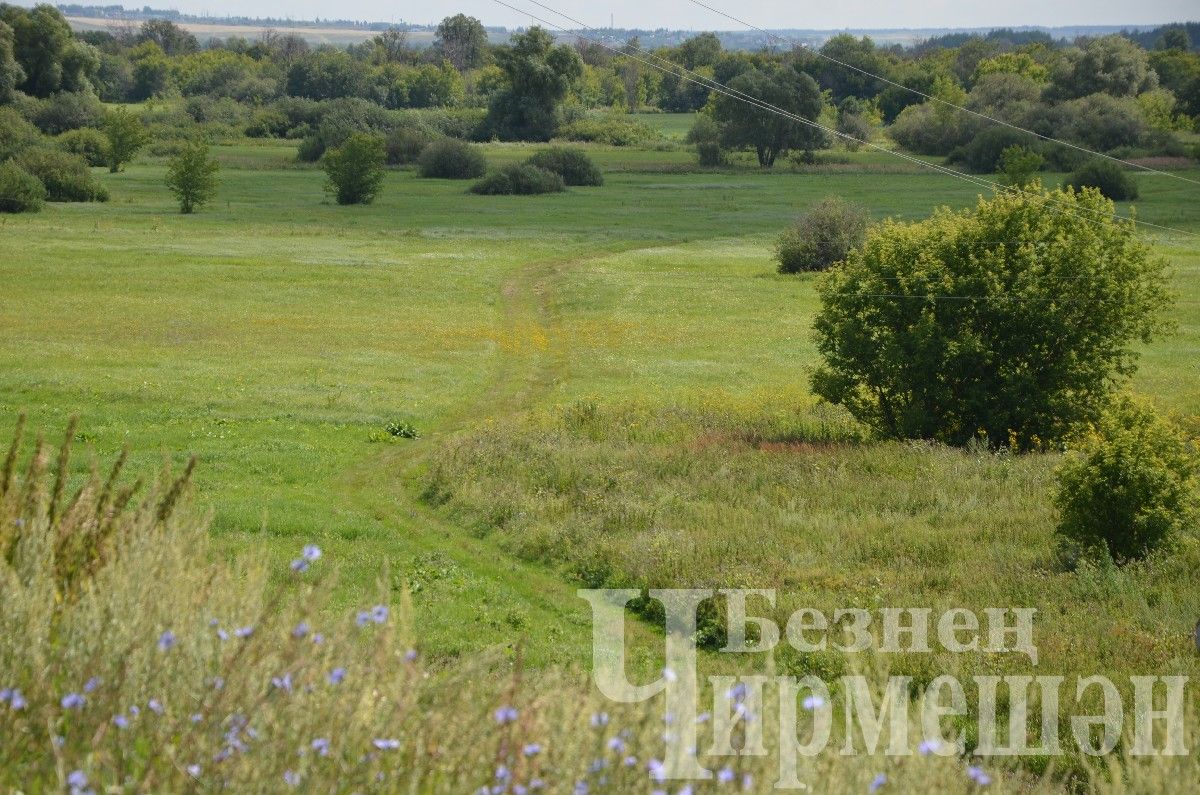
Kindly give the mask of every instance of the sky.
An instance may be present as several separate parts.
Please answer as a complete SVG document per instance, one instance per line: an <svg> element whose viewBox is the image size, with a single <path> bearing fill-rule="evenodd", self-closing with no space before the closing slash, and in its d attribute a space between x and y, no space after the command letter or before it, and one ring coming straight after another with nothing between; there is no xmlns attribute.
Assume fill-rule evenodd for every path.
<svg viewBox="0 0 1200 795"><path fill-rule="evenodd" d="M1002 2L973 0L745 0L703 0L706 4L763 28L843 29L922 28L1088 25L1144 25L1200 18L1200 8L1194 0L1006 0ZM292 0L286 3L264 0L72 0L97 4L122 3L131 8L146 4L156 8L173 8L193 14L289 17L293 19L334 18L424 24L460 12L480 18L486 25L518 26L531 24L531 19L489 0L430 0L420 3L397 3L384 0ZM736 30L742 27L686 0L539 0L593 27L606 27L611 17L617 28L708 30ZM526 0L504 0L552 22L559 20Z"/></svg>

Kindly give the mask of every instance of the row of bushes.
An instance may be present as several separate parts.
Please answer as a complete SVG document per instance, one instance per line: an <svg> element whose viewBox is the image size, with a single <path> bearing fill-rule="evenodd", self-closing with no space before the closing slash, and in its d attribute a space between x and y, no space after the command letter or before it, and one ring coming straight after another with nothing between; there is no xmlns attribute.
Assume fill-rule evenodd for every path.
<svg viewBox="0 0 1200 795"><path fill-rule="evenodd" d="M25 149L0 165L0 212L17 213L39 211L46 200L68 202L107 201L109 197L107 189L96 181L84 157L57 149L38 146Z"/></svg>

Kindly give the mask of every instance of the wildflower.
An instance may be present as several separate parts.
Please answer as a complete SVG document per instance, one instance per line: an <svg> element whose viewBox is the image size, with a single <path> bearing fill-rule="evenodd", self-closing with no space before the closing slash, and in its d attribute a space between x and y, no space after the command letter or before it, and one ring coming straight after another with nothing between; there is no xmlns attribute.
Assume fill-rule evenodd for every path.
<svg viewBox="0 0 1200 795"><path fill-rule="evenodd" d="M386 622L390 611L386 605L377 605L371 609L371 620L377 624L382 624Z"/></svg>
<svg viewBox="0 0 1200 795"><path fill-rule="evenodd" d="M81 770L75 770L68 775L67 779L67 783L70 787L78 789L86 787L88 783L87 775Z"/></svg>
<svg viewBox="0 0 1200 795"><path fill-rule="evenodd" d="M707 722L711 717L711 713L705 712L697 716L696 720L697 724L702 724Z"/></svg>
<svg viewBox="0 0 1200 795"><path fill-rule="evenodd" d="M620 752L624 750L624 742L618 737L613 737L608 741L607 746L610 751Z"/></svg>
<svg viewBox="0 0 1200 795"><path fill-rule="evenodd" d="M651 759L647 766L651 779L657 782L661 782L665 780L666 776L666 770L663 762L656 759Z"/></svg>
<svg viewBox="0 0 1200 795"><path fill-rule="evenodd" d="M332 670L327 677L330 685L339 685L344 679L347 672L345 668L341 667L337 667Z"/></svg>
<svg viewBox="0 0 1200 795"><path fill-rule="evenodd" d="M604 769L607 765L606 760L597 758L592 761L589 766L589 773L595 774Z"/></svg>
<svg viewBox="0 0 1200 795"><path fill-rule="evenodd" d="M213 689L219 691L223 690L225 683L224 677L216 676L212 681Z"/></svg>
<svg viewBox="0 0 1200 795"><path fill-rule="evenodd" d="M505 765L501 764L496 768L495 778L499 781L505 781L509 779L511 775L510 771Z"/></svg>
<svg viewBox="0 0 1200 795"><path fill-rule="evenodd" d="M735 777L734 771L729 767L725 767L717 772L717 780L721 783L729 783L733 781Z"/></svg>
<svg viewBox="0 0 1200 795"><path fill-rule="evenodd" d="M165 712L162 702L155 698L149 700L147 707L154 713L161 715Z"/></svg>
<svg viewBox="0 0 1200 795"><path fill-rule="evenodd" d="M90 693L99 687L102 682L102 680L97 677L91 677L85 684L83 689L85 693Z"/></svg>
<svg viewBox="0 0 1200 795"><path fill-rule="evenodd" d="M201 766L197 764L191 764L186 767L187 773L194 778L198 778L201 774L202 770Z"/></svg>
<svg viewBox="0 0 1200 795"><path fill-rule="evenodd" d="M235 636L240 639L244 639L250 637L254 631L254 626L244 626L235 630Z"/></svg>
<svg viewBox="0 0 1200 795"><path fill-rule="evenodd" d="M229 635L227 631L221 628L218 628L216 633L219 640L223 641L227 641L229 639Z"/></svg>
<svg viewBox="0 0 1200 795"><path fill-rule="evenodd" d="M540 745L536 743L525 744L523 748L523 752L525 756L530 757L538 754L542 750Z"/></svg>
<svg viewBox="0 0 1200 795"><path fill-rule="evenodd" d="M516 708L509 706L502 706L493 712L495 721L498 725L503 725L516 721L519 714Z"/></svg>
<svg viewBox="0 0 1200 795"><path fill-rule="evenodd" d="M112 720L113 724L119 729L126 729L129 725L129 719L123 714L115 715Z"/></svg>
<svg viewBox="0 0 1200 795"><path fill-rule="evenodd" d="M573 792L576 795L587 795L589 788L585 780L580 780L576 782Z"/></svg>
<svg viewBox="0 0 1200 795"><path fill-rule="evenodd" d="M292 637L299 639L305 637L310 631L310 627L308 623L302 620L292 631Z"/></svg>
<svg viewBox="0 0 1200 795"><path fill-rule="evenodd" d="M63 709L81 709L86 703L86 698L82 695L78 693L69 693L61 699L61 705Z"/></svg>
<svg viewBox="0 0 1200 795"><path fill-rule="evenodd" d="M298 573L303 573L307 571L310 565L308 561L301 558L293 560L290 565L291 570Z"/></svg>
<svg viewBox="0 0 1200 795"><path fill-rule="evenodd" d="M727 691L726 698L730 700L739 701L743 700L747 696L748 689L745 683L739 682Z"/></svg>
<svg viewBox="0 0 1200 795"><path fill-rule="evenodd" d="M542 779L538 778L530 779L529 785L529 789L534 790L539 790L545 788L545 783Z"/></svg>
<svg viewBox="0 0 1200 795"><path fill-rule="evenodd" d="M136 718L140 713L139 707L135 704L130 707L130 713Z"/></svg>
<svg viewBox="0 0 1200 795"><path fill-rule="evenodd" d="M169 628L161 634L157 644L160 652L166 652L175 646L177 641L176 636Z"/></svg>
<svg viewBox="0 0 1200 795"><path fill-rule="evenodd" d="M668 682L673 682L677 681L678 677L676 673L670 667L665 667L662 672L663 678Z"/></svg>
<svg viewBox="0 0 1200 795"><path fill-rule="evenodd" d="M316 738L311 742L311 747L318 755L323 757L328 756L330 742L328 738Z"/></svg>
<svg viewBox="0 0 1200 795"><path fill-rule="evenodd" d="M314 544L310 544L303 547L302 554L302 558L310 562L314 562L320 559L322 555L322 550Z"/></svg>
<svg viewBox="0 0 1200 795"><path fill-rule="evenodd" d="M591 726L594 728L602 728L608 725L609 721L609 715L605 712L592 714L591 721Z"/></svg>
<svg viewBox="0 0 1200 795"><path fill-rule="evenodd" d="M193 724L197 724L203 721L203 717L201 713L193 713L189 719Z"/></svg>
<svg viewBox="0 0 1200 795"><path fill-rule="evenodd" d="M319 633L314 633L312 636L312 642L316 645L322 645L325 639L323 634Z"/></svg>
<svg viewBox="0 0 1200 795"><path fill-rule="evenodd" d="M6 702L11 698L12 690L11 688L0 689L0 702Z"/></svg>
<svg viewBox="0 0 1200 795"><path fill-rule="evenodd" d="M418 657L418 653L415 649L411 649L406 652L404 657L405 661L411 663L416 661Z"/></svg>
<svg viewBox="0 0 1200 795"><path fill-rule="evenodd" d="M820 708L825 705L826 701L823 697L814 694L806 697L802 702L802 706L806 709L812 711Z"/></svg>
<svg viewBox="0 0 1200 795"><path fill-rule="evenodd" d="M638 760L636 756L631 755L626 757L623 761L626 767L633 767L637 765Z"/></svg>
<svg viewBox="0 0 1200 795"><path fill-rule="evenodd" d="M887 776L882 773L878 773L869 786L868 791L871 793L875 793L887 783Z"/></svg>
<svg viewBox="0 0 1200 795"><path fill-rule="evenodd" d="M678 795L693 795L694 790L692 786L689 784L683 787L679 790Z"/></svg>
<svg viewBox="0 0 1200 795"><path fill-rule="evenodd" d="M284 772L283 777L284 782L290 787L295 787L299 785L300 781L300 776L292 770L288 770Z"/></svg>
<svg viewBox="0 0 1200 795"><path fill-rule="evenodd" d="M10 708L15 711L20 711L26 708L28 703L21 692L17 689L13 689L9 701Z"/></svg>
<svg viewBox="0 0 1200 795"><path fill-rule="evenodd" d="M927 756L937 751L940 747L940 744L937 740L927 739L921 742L918 746L918 752L923 756Z"/></svg>
<svg viewBox="0 0 1200 795"><path fill-rule="evenodd" d="M988 786L991 782L991 778L982 768L975 766L969 766L967 772L967 776L979 786Z"/></svg>
<svg viewBox="0 0 1200 795"><path fill-rule="evenodd" d="M752 789L753 785L753 777L749 772L743 775L742 787L744 791L748 791Z"/></svg>
<svg viewBox="0 0 1200 795"><path fill-rule="evenodd" d="M400 744L399 740L393 739L386 739L378 738L373 740L373 746L379 750L395 750L399 748Z"/></svg>
<svg viewBox="0 0 1200 795"><path fill-rule="evenodd" d="M274 688L290 693L293 685L292 678L290 673L286 673L282 676L273 677L271 683Z"/></svg>

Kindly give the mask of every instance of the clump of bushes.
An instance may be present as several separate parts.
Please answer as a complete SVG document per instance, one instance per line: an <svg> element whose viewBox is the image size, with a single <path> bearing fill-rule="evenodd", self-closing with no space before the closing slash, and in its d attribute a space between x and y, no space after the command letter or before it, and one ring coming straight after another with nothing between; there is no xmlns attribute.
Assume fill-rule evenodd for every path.
<svg viewBox="0 0 1200 795"><path fill-rule="evenodd" d="M483 154L475 147L461 140L447 138L430 143L424 147L418 158L418 172L421 177L449 179L472 179L482 177L486 170L486 160Z"/></svg>
<svg viewBox="0 0 1200 795"><path fill-rule="evenodd" d="M947 158L949 163L962 165L969 171L980 174L995 173L1000 168L1004 151L1011 147L1018 146L1031 149L1038 143L1036 138L1028 133L1001 126L995 126L987 129L972 138L970 142L955 149Z"/></svg>
<svg viewBox="0 0 1200 795"><path fill-rule="evenodd" d="M1088 187L1097 188L1104 197L1115 201L1135 200L1138 196L1137 182L1118 164L1108 160L1092 159L1079 168L1070 176L1064 185L1079 190Z"/></svg>
<svg viewBox="0 0 1200 795"><path fill-rule="evenodd" d="M1019 449L1036 449L1067 437L1075 426L1093 420L1108 403L1115 386L1135 371L1139 347L1170 328L1163 314L1172 302L1166 286L1166 262L1139 238L1132 223L1113 217L1113 203L1092 190L1081 193L1044 190L1035 185L1020 191L1006 191L958 213L944 208L920 223L883 222L817 285L822 305L814 324L817 348L823 359L812 380L815 394L841 406L885 436L965 445L978 436ZM1087 300L1064 300L1064 285L1087 284ZM1007 245L1014 229L1021 229L1022 247Z"/></svg>
<svg viewBox="0 0 1200 795"><path fill-rule="evenodd" d="M558 174L528 163L507 165L490 173L471 187L471 192L484 195L532 195L565 191L564 179Z"/></svg>
<svg viewBox="0 0 1200 795"><path fill-rule="evenodd" d="M56 135L66 131L83 127L99 127L104 121L104 106L93 94L82 92L58 92L39 102L33 112L31 120L42 132L51 135Z"/></svg>
<svg viewBox="0 0 1200 795"><path fill-rule="evenodd" d="M615 146L632 146L654 142L662 137L659 131L643 123L630 120L614 113L602 116L591 116L571 122L561 127L556 136L564 140L599 143Z"/></svg>
<svg viewBox="0 0 1200 795"><path fill-rule="evenodd" d="M334 194L338 204L371 204L381 187L384 177L384 146L381 138L363 133L354 133L340 146L325 153L323 164L327 175L326 191Z"/></svg>
<svg viewBox="0 0 1200 795"><path fill-rule="evenodd" d="M98 167L107 165L109 157L108 146L108 140L102 131L92 128L81 128L61 133L55 140L58 146L65 151L83 158L87 163L89 167Z"/></svg>
<svg viewBox="0 0 1200 795"><path fill-rule="evenodd" d="M419 157L422 150L432 142L432 137L425 132L413 127L401 127L391 131L386 138L385 145L386 162L390 165L404 165L415 163Z"/></svg>
<svg viewBox="0 0 1200 795"><path fill-rule="evenodd" d="M868 223L867 211L859 205L848 203L835 196L823 200L797 219L793 226L782 234L775 247L779 273L789 274L808 271L820 271L845 258L851 249L861 243L865 235Z"/></svg>
<svg viewBox="0 0 1200 795"><path fill-rule="evenodd" d="M26 148L36 144L42 139L39 131L17 111L10 107L0 107L0 161L7 160Z"/></svg>
<svg viewBox="0 0 1200 795"><path fill-rule="evenodd" d="M32 147L21 152L15 159L16 164L37 178L46 189L46 196L49 201L74 202L107 201L109 197L107 189L96 181L83 158L60 150L43 147Z"/></svg>
<svg viewBox="0 0 1200 795"><path fill-rule="evenodd" d="M720 126L710 115L702 113L697 116L686 137L687 143L695 145L699 164L703 166L712 167L723 165L725 159L720 143Z"/></svg>
<svg viewBox="0 0 1200 795"><path fill-rule="evenodd" d="M580 149L567 147L553 147L534 154L527 162L533 166L558 174L567 186L599 186L603 184L603 176L600 170L587 154Z"/></svg>
<svg viewBox="0 0 1200 795"><path fill-rule="evenodd" d="M1055 530L1064 541L1087 551L1100 551L1119 563L1141 559L1165 545L1197 520L1197 487L1200 483L1200 457L1193 445L1184 435L1156 416L1152 410L1123 398L1085 436L1079 450L1067 458L1057 472L1058 489L1054 500L1060 516Z"/></svg>
<svg viewBox="0 0 1200 795"><path fill-rule="evenodd" d="M46 189L38 179L11 161L0 163L0 212L12 213L35 212L41 209L44 204L46 196Z"/></svg>

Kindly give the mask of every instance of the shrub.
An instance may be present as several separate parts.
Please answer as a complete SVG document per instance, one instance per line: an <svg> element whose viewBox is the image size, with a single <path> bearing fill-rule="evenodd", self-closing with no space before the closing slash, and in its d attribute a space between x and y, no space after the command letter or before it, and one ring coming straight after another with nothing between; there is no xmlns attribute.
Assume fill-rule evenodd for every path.
<svg viewBox="0 0 1200 795"><path fill-rule="evenodd" d="M1003 152L1010 147L1031 147L1037 143L1037 139L1027 133L1001 126L993 126L973 137L969 143L954 150L948 158L948 162L961 164L970 172L981 174L995 174L1001 166Z"/></svg>
<svg viewBox="0 0 1200 795"><path fill-rule="evenodd" d="M698 161L701 166L718 166L723 164L725 159L720 144L720 126L710 115L702 113L698 115L687 135L687 142L696 146Z"/></svg>
<svg viewBox="0 0 1200 795"><path fill-rule="evenodd" d="M531 195L565 191L565 185L561 175L527 163L510 164L490 173L470 188L473 193L488 195Z"/></svg>
<svg viewBox="0 0 1200 795"><path fill-rule="evenodd" d="M603 184L603 176L600 170L586 153L579 149L567 147L553 147L534 154L527 162L531 165L541 168L559 175L567 186L599 186Z"/></svg>
<svg viewBox="0 0 1200 795"><path fill-rule="evenodd" d="M798 218L793 227L784 232L777 243L776 250L779 272L787 274L800 272L825 270L834 263L843 260L851 249L862 242L867 228L868 218L865 209L858 205L847 203L838 198L826 198L812 207L809 211Z"/></svg>
<svg viewBox="0 0 1200 795"><path fill-rule="evenodd" d="M432 142L432 137L423 131L412 127L401 127L389 132L385 144L386 162L390 165L404 165L415 163L423 149Z"/></svg>
<svg viewBox="0 0 1200 795"><path fill-rule="evenodd" d="M218 163L211 157L207 143L196 141L185 146L168 164L166 184L179 201L181 214L189 214L210 201L215 194L217 183L216 174L219 168Z"/></svg>
<svg viewBox="0 0 1200 795"><path fill-rule="evenodd" d="M149 137L141 120L123 108L119 108L108 115L104 128L109 144L109 165L111 173L116 173L133 158L135 154L149 142Z"/></svg>
<svg viewBox="0 0 1200 795"><path fill-rule="evenodd" d="M325 153L324 166L328 179L326 190L335 194L338 204L371 204L381 187L384 177L384 142L377 136L355 132L344 144Z"/></svg>
<svg viewBox="0 0 1200 795"><path fill-rule="evenodd" d="M265 109L257 112L245 128L246 137L257 138L284 138L291 127L288 117L281 111L273 109Z"/></svg>
<svg viewBox="0 0 1200 795"><path fill-rule="evenodd" d="M12 213L33 212L39 211L45 203L46 189L38 179L11 161L0 163L0 212Z"/></svg>
<svg viewBox="0 0 1200 795"><path fill-rule="evenodd" d="M60 150L41 147L34 147L25 150L14 159L17 165L36 177L45 187L48 200L68 202L107 201L109 197L107 190L96 181L83 158Z"/></svg>
<svg viewBox="0 0 1200 795"><path fill-rule="evenodd" d="M38 105L31 119L36 126L46 134L55 135L71 130L86 127L99 127L104 121L104 106L92 93L76 92L59 92L41 101Z"/></svg>
<svg viewBox="0 0 1200 795"><path fill-rule="evenodd" d="M1103 196L1116 201L1132 200L1138 197L1137 183L1119 164L1108 160L1092 159L1075 171L1065 182L1065 186L1080 190L1086 187L1097 188Z"/></svg>
<svg viewBox="0 0 1200 795"><path fill-rule="evenodd" d="M1023 187L1030 184L1035 180L1035 176L1044 163L1044 158L1036 152L1024 146L1014 145L1005 148L1001 154L1000 163L998 170L1001 175L1001 182L1010 187Z"/></svg>
<svg viewBox="0 0 1200 795"><path fill-rule="evenodd" d="M107 165L109 159L108 140L102 131L92 128L81 128L62 133L55 139L58 146L65 151L83 158L90 167L98 167Z"/></svg>
<svg viewBox="0 0 1200 795"><path fill-rule="evenodd" d="M1142 558L1161 547L1197 519L1196 487L1200 484L1200 456L1185 436L1162 421L1149 409L1124 398L1102 417L1099 423L1085 436L1079 450L1068 456L1057 472L1058 489L1054 500L1059 514L1056 532L1065 540L1085 549L1101 549L1119 563Z"/></svg>
<svg viewBox="0 0 1200 795"><path fill-rule="evenodd" d="M385 430L390 437L400 438L415 439L419 437L419 433L415 425L408 421L391 421L386 424Z"/></svg>
<svg viewBox="0 0 1200 795"><path fill-rule="evenodd" d="M464 141L447 138L430 143L421 152L418 158L418 171L421 177L451 179L471 179L481 177L486 170L486 161L482 152Z"/></svg>
<svg viewBox="0 0 1200 795"><path fill-rule="evenodd" d="M9 159L20 151L39 142L42 138L38 130L14 109L7 107L0 107L0 162Z"/></svg>
<svg viewBox="0 0 1200 795"><path fill-rule="evenodd" d="M955 149L969 142L979 128L980 123L976 118L960 111L955 111L926 102L921 104L905 107L888 130L891 137L901 146L914 153L929 155L947 155Z"/></svg>
<svg viewBox="0 0 1200 795"><path fill-rule="evenodd" d="M1024 449L1062 438L1072 427L1096 417L1116 384L1136 370L1136 343L1148 342L1168 327L1161 314L1171 301L1165 285L1165 261L1140 240L1132 223L1113 217L1113 204L1095 192L1066 193L1035 188L1020 192L1004 192L957 213L943 207L926 220L912 224L890 221L874 227L841 266L828 272L819 284L822 307L815 322L816 345L824 361L812 378L815 394L846 409L887 437L928 439L961 446L980 433ZM1013 229L1021 230L1021 247L1008 244Z"/></svg>
<svg viewBox="0 0 1200 795"><path fill-rule="evenodd" d="M297 160L301 162L315 162L319 160L325 152L325 144L317 134L311 134L303 138L299 146L297 152Z"/></svg>
<svg viewBox="0 0 1200 795"><path fill-rule="evenodd" d="M616 114L607 114L603 116L593 116L566 124L558 132L557 137L568 141L594 142L615 146L631 146L647 144L661 139L662 135L659 131L643 123L631 120Z"/></svg>

